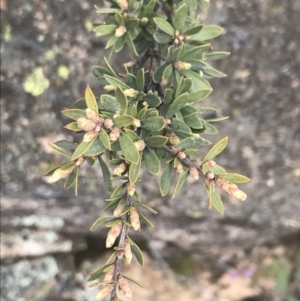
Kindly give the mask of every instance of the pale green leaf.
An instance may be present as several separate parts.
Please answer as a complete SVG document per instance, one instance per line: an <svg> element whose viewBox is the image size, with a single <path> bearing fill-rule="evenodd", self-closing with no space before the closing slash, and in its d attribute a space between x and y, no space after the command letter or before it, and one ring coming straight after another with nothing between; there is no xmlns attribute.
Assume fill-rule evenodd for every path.
<svg viewBox="0 0 300 301"><path fill-rule="evenodd" d="M208 152L203 161L207 161L211 160L219 154L224 150L226 146L228 141L228 137L225 137L212 147L210 151Z"/></svg>

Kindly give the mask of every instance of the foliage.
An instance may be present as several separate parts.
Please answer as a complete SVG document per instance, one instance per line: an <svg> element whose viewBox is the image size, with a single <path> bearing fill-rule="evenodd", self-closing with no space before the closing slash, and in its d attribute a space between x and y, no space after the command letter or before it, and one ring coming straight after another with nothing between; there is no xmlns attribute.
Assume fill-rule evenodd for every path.
<svg viewBox="0 0 300 301"><path fill-rule="evenodd" d="M141 229L141 221L150 226L154 226L147 216L145 210L156 213L153 209L144 204L136 189L142 166L151 174L160 175L159 187L163 197L169 193L172 180L176 178L175 188L171 196L176 199L189 176L195 180L204 179L209 200L209 207L213 207L223 214L224 209L222 200L216 187L217 185L229 195L243 201L247 196L233 183L246 183L250 179L241 175L227 172L212 160L226 148L227 136L210 149L203 160L195 155L199 148L211 143L201 135L218 133L214 124L227 118L215 118L216 108L193 106L211 94L212 89L208 79L215 77L226 76L211 65L211 61L225 58L230 53L224 52L213 52L209 41L220 35L223 30L218 26L201 24L195 14L196 9L208 10L208 0L192 0L181 2L169 0L165 2L153 0L138 1L132 0L118 0L110 2L110 7L96 7L97 13L106 15L106 23L97 26L94 30L99 37L108 36L106 47L111 55L125 49L131 53L134 60L124 63L122 73L117 73L110 64L108 59L104 57L104 66L94 66L92 72L107 92L96 98L91 88L87 86L84 98L77 101L74 108L63 110L63 114L72 120L65 128L84 136L79 144L64 140L53 143L52 148L68 158L68 162L54 168L46 174L50 183L66 177L65 188L75 187L76 194L80 167L86 160L90 165L99 164L102 170L104 184L112 195L106 200L108 204L103 210L113 210L113 214L99 217L91 227L92 232L103 226L109 227L106 243L107 248L113 248L113 253L105 265L96 269L90 276L89 281L94 281L93 285L101 286L96 298L100 299L110 294L110 300L119 300L116 292L119 288L127 298L132 296L128 281L144 286L121 272L121 263L123 259L129 265L134 256L140 264L144 265L143 255L140 249L129 236L130 227L137 231Z"/></svg>

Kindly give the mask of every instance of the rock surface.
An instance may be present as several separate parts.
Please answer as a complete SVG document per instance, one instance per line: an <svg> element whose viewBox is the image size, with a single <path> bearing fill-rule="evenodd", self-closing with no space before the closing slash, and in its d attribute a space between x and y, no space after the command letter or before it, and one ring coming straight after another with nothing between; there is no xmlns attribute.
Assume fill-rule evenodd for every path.
<svg viewBox="0 0 300 301"><path fill-rule="evenodd" d="M205 23L220 24L226 31L214 44L214 48L232 52L231 56L215 66L229 74L227 78L213 80L214 93L203 103L218 107L220 116L230 116L230 120L218 126L220 134L212 138L214 142L226 135L230 136L228 148L217 160L228 170L247 174L253 180L243 188L248 195L246 202L239 203L224 197L226 208L224 216L207 209L207 200L201 183L190 181L177 200L170 200L170 196L161 199L157 191L157 180L145 173L146 182L140 189L144 197L143 201L160 212L153 219L156 229L145 229L133 237L150 256L145 271L135 266L128 273L150 286L151 293L137 291L132 300L262 300L284 300L286 292L278 293L278 288L266 280L260 268L261 262L278 263L280 267L291 267L291 282L288 288L296 295L300 290L296 287L295 254L299 253L300 219L300 160L300 57L299 52L300 44L299 1L254 0L250 1L232 0L225 1L215 0ZM74 197L73 191L64 191L61 183L49 185L41 175L53 165L62 162L62 158L53 153L48 145L53 141L73 137L63 127L67 121L59 112L82 96L86 84L90 84L98 95L101 89L89 71L92 66L102 64L104 42L91 33L91 20L96 23L101 21L101 16L93 14L94 1L29 1L11 0L1 2L1 23L3 27L1 49L1 200L1 300L93 300L94 290L87 288L85 280L89 273L109 255L104 250L105 229L93 234L89 232L90 225L100 214L107 194L102 183L101 174L97 169L87 167L82 170L78 197ZM168 267L180 259L185 263L178 270L186 277L177 279ZM249 279L258 278L253 287ZM185 279L195 279L187 283Z"/></svg>

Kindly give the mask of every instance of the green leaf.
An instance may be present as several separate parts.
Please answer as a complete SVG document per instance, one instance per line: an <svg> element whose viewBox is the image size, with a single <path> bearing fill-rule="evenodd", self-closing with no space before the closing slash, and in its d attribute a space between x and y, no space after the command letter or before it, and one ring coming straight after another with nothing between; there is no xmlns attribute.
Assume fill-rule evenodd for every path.
<svg viewBox="0 0 300 301"><path fill-rule="evenodd" d="M59 147L67 150L74 151L76 148L77 146L78 145L70 141L66 140L60 140L53 143L55 144L55 145Z"/></svg>
<svg viewBox="0 0 300 301"><path fill-rule="evenodd" d="M161 104L161 100L157 95L153 94L147 94L144 98L144 99L148 104L151 108L154 108L160 105Z"/></svg>
<svg viewBox="0 0 300 301"><path fill-rule="evenodd" d="M181 60L184 61L186 61L194 59L201 59L204 52L210 48L212 46L209 44L204 44L204 45L193 47L189 49L189 50L185 52Z"/></svg>
<svg viewBox="0 0 300 301"><path fill-rule="evenodd" d="M140 91L144 91L145 79L144 68L140 69L137 73L136 82L137 86L137 90Z"/></svg>
<svg viewBox="0 0 300 301"><path fill-rule="evenodd" d="M83 142L78 145L76 149L71 158L71 160L73 160L77 159L81 156L86 153L89 148L91 147L94 142L95 142L96 138L95 138L89 142Z"/></svg>
<svg viewBox="0 0 300 301"><path fill-rule="evenodd" d="M146 113L147 111L147 107L143 107L137 114L136 118L138 119L142 119Z"/></svg>
<svg viewBox="0 0 300 301"><path fill-rule="evenodd" d="M110 198L114 198L118 196L122 196L120 197L124 196L124 191L125 185L123 184L125 183L121 184L115 188L110 197Z"/></svg>
<svg viewBox="0 0 300 301"><path fill-rule="evenodd" d="M173 194L172 199L176 198L181 190L187 179L189 175L189 171L188 170L183 173L181 174L180 175L176 184Z"/></svg>
<svg viewBox="0 0 300 301"><path fill-rule="evenodd" d="M138 211L140 217L147 225L151 227L155 227L154 225L142 212Z"/></svg>
<svg viewBox="0 0 300 301"><path fill-rule="evenodd" d="M118 85L121 89L126 90L124 89L129 89L131 88L120 80L115 77L107 75L104 75L104 77L109 84L115 86L113 87L118 87Z"/></svg>
<svg viewBox="0 0 300 301"><path fill-rule="evenodd" d="M182 77L181 78L181 79L176 89L175 98L176 98L180 95L186 92L190 92L189 91L192 85L192 83L191 79L186 78Z"/></svg>
<svg viewBox="0 0 300 301"><path fill-rule="evenodd" d="M149 173L157 175L159 173L161 166L160 161L156 155L155 152L148 148L143 152L143 154L144 162L145 166Z"/></svg>
<svg viewBox="0 0 300 301"><path fill-rule="evenodd" d="M113 36L107 41L105 48L106 49L107 49L114 45L119 39L119 37ZM110 73L106 73L104 74L108 74Z"/></svg>
<svg viewBox="0 0 300 301"><path fill-rule="evenodd" d="M137 165L139 162L139 153L133 141L123 132L122 132L119 138L119 141L121 149L126 160L132 163Z"/></svg>
<svg viewBox="0 0 300 301"><path fill-rule="evenodd" d="M144 266L144 259L143 254L139 247L128 237L128 240L131 246L131 250L134 255L139 263L140 263L141 266Z"/></svg>
<svg viewBox="0 0 300 301"><path fill-rule="evenodd" d="M224 179L232 183L246 183L250 181L250 178L247 177L239 174L233 173L228 173L224 174L219 174L217 175Z"/></svg>
<svg viewBox="0 0 300 301"><path fill-rule="evenodd" d="M174 28L173 28L169 22L164 19L160 18L155 18L153 19L157 26L164 32L170 36L174 36L175 32Z"/></svg>
<svg viewBox="0 0 300 301"><path fill-rule="evenodd" d="M56 170L60 168L60 169L64 170L69 168L74 165L74 162L70 161L72 162L69 162L62 164L50 169L46 174L43 175L46 176L51 176Z"/></svg>
<svg viewBox="0 0 300 301"><path fill-rule="evenodd" d="M135 142L135 141L140 140L140 138L134 131L127 128L125 128L124 131L129 137L131 140Z"/></svg>
<svg viewBox="0 0 300 301"><path fill-rule="evenodd" d="M172 175L172 162L169 162L166 166L162 174L160 181L160 191L162 196L164 196L168 194L170 188Z"/></svg>
<svg viewBox="0 0 300 301"><path fill-rule="evenodd" d="M94 111L94 112L98 114L98 107L96 99L90 87L88 85L85 92L85 98L87 107Z"/></svg>
<svg viewBox="0 0 300 301"><path fill-rule="evenodd" d="M97 33L97 36L103 36L114 33L115 29L116 31L117 25L113 24L109 24L107 25L101 25L95 28L93 31Z"/></svg>
<svg viewBox="0 0 300 301"><path fill-rule="evenodd" d="M99 104L100 110L108 111L109 112L115 113L117 112L119 107L118 108L118 103L115 97L111 96L112 95L103 94L100 98L100 102Z"/></svg>
<svg viewBox="0 0 300 301"><path fill-rule="evenodd" d="M115 21L119 24L117 25L123 26L125 25L124 20L120 12L118 11L116 11L115 16Z"/></svg>
<svg viewBox="0 0 300 301"><path fill-rule="evenodd" d="M193 83L192 88L192 92L199 90L206 89L212 90L212 89L208 81L203 78L200 74L191 70L183 70L182 73L186 77L191 79Z"/></svg>
<svg viewBox="0 0 300 301"><path fill-rule="evenodd" d="M69 158L71 158L71 154L67 153L65 150L58 148L55 146L51 144L50 143L50 147L55 151L60 154Z"/></svg>
<svg viewBox="0 0 300 301"><path fill-rule="evenodd" d="M118 109L118 113L121 115L126 114L127 109L128 105L127 97L125 95L122 90L118 87L116 90L115 95L116 101L117 99Z"/></svg>
<svg viewBox="0 0 300 301"><path fill-rule="evenodd" d="M137 165L134 164L130 164L129 170L128 174L129 182L134 184L138 179L140 171L141 165L140 154L139 157L139 161Z"/></svg>
<svg viewBox="0 0 300 301"><path fill-rule="evenodd" d="M74 104L74 105L76 108L85 110L87 108L86 103L84 98L80 98L82 99L78 99Z"/></svg>
<svg viewBox="0 0 300 301"><path fill-rule="evenodd" d="M106 224L116 220L118 219L118 217L112 216L105 216L98 218L93 224L90 229L91 231L95 231L100 227Z"/></svg>
<svg viewBox="0 0 300 301"><path fill-rule="evenodd" d="M173 39L170 36L164 33L158 32L156 32L153 36L154 40L158 43L161 44L167 44Z"/></svg>
<svg viewBox="0 0 300 301"><path fill-rule="evenodd" d="M144 120L142 123L141 127L151 131L156 132L161 130L165 127L166 123L165 119L163 117L159 116L153 116L155 117L150 117Z"/></svg>
<svg viewBox="0 0 300 301"><path fill-rule="evenodd" d="M124 36L120 36L122 37L118 37L113 46L114 46L113 48L116 53L120 52L124 47L125 43L125 39ZM106 45L106 49L108 48Z"/></svg>
<svg viewBox="0 0 300 301"><path fill-rule="evenodd" d="M93 143L90 147L85 153L85 156L96 156L105 152L106 150L106 149L102 143L99 138L95 138Z"/></svg>
<svg viewBox="0 0 300 301"><path fill-rule="evenodd" d="M66 109L68 110L64 110L63 109L62 114L71 119L76 120L81 117L87 118L86 112L84 110L76 109Z"/></svg>
<svg viewBox="0 0 300 301"><path fill-rule="evenodd" d="M223 203L220 196L217 191L212 191L211 196L211 201L210 201L212 206L216 208L223 216L224 213L224 208Z"/></svg>
<svg viewBox="0 0 300 301"><path fill-rule="evenodd" d="M138 54L132 39L130 35L129 34L125 34L125 40L129 49L137 56L138 56Z"/></svg>
<svg viewBox="0 0 300 301"><path fill-rule="evenodd" d="M180 131L188 133L192 133L190 127L186 125L186 123L181 120L176 118L172 118L171 122L171 126L174 131Z"/></svg>
<svg viewBox="0 0 300 301"><path fill-rule="evenodd" d="M206 134L217 134L218 132L218 131L215 126L212 125L208 123L204 123L205 131Z"/></svg>
<svg viewBox="0 0 300 301"><path fill-rule="evenodd" d="M111 73L112 76L116 78L117 78L117 76L113 69L109 63L109 62L106 57L104 57L104 61L106 66Z"/></svg>
<svg viewBox="0 0 300 301"><path fill-rule="evenodd" d="M127 31L131 31L137 28L138 28L139 24L139 22L140 20L136 18L130 18L132 19L127 19L125 23L125 24Z"/></svg>
<svg viewBox="0 0 300 301"><path fill-rule="evenodd" d="M204 99L208 96L209 96L212 91L212 89L200 89L202 90L198 90L189 94L189 98L188 103L192 103L203 100Z"/></svg>
<svg viewBox="0 0 300 301"><path fill-rule="evenodd" d="M201 31L197 34L193 36L192 37L193 40L202 41L210 40L215 38L219 36L223 31L223 28L220 27L215 25L204 25Z"/></svg>
<svg viewBox="0 0 300 301"><path fill-rule="evenodd" d="M105 186L108 191L110 191L112 190L111 175L110 171L107 166L105 162L100 155L99 157L98 155L98 159L101 169L102 169L103 179Z"/></svg>
<svg viewBox="0 0 300 301"><path fill-rule="evenodd" d="M204 25L198 25L200 26L195 26L195 27L188 30L183 33L184 36L190 36L194 35L198 33L202 30L203 26Z"/></svg>
<svg viewBox="0 0 300 301"><path fill-rule="evenodd" d="M170 63L165 69L163 74L162 79L167 80L172 76L173 71L173 67Z"/></svg>
<svg viewBox="0 0 300 301"><path fill-rule="evenodd" d="M80 132L83 130L79 128L77 122L73 122L71 123L70 123L63 128L65 128L74 132Z"/></svg>
<svg viewBox="0 0 300 301"><path fill-rule="evenodd" d="M114 126L121 128L122 127L126 127L130 125L131 125L134 120L134 118L132 116L128 115L122 115L118 116L114 118L113 119Z"/></svg>
<svg viewBox="0 0 300 301"><path fill-rule="evenodd" d="M149 17L153 12L156 2L156 0L152 0L145 6L144 10L143 15L143 17Z"/></svg>
<svg viewBox="0 0 300 301"><path fill-rule="evenodd" d="M210 151L208 152L203 161L207 161L211 160L219 154L224 150L226 146L228 141L228 137L225 137L212 147Z"/></svg>
<svg viewBox="0 0 300 301"><path fill-rule="evenodd" d="M113 14L117 11L119 10L116 8L99 8L99 7L95 5L96 9L96 13L103 14L101 13L106 14Z"/></svg>
<svg viewBox="0 0 300 301"><path fill-rule="evenodd" d="M181 32L185 27L185 23L187 18L187 14L188 8L186 4L182 4L179 8L175 10L175 15L173 18L172 22L175 29L180 31Z"/></svg>
<svg viewBox="0 0 300 301"><path fill-rule="evenodd" d="M99 134L99 138L101 141L103 145L106 149L111 150L111 145L109 137L106 131L102 128L101 127Z"/></svg>
<svg viewBox="0 0 300 301"><path fill-rule="evenodd" d="M182 114L183 118L184 118L198 114L200 112L197 109L189 105L187 105L181 109L180 112Z"/></svg>
<svg viewBox="0 0 300 301"><path fill-rule="evenodd" d="M193 116L184 117L184 120L186 124L192 128L197 129L202 129L203 127L203 125L200 118L197 116L193 115Z"/></svg>
<svg viewBox="0 0 300 301"><path fill-rule="evenodd" d="M165 69L167 66L167 64L163 64L165 65L162 65L155 69L154 73L153 74L153 81L156 83L160 83L162 81L162 77Z"/></svg>
<svg viewBox="0 0 300 301"><path fill-rule="evenodd" d="M68 189L74 185L76 180L77 177L78 179L78 169L80 168L76 167L67 177L64 185L64 189Z"/></svg>
<svg viewBox="0 0 300 301"><path fill-rule="evenodd" d="M98 280L99 279L101 275L105 273L107 268L112 265L111 263L109 264L105 264L105 265L98 268L92 272L88 279L88 281Z"/></svg>
<svg viewBox="0 0 300 301"><path fill-rule="evenodd" d="M189 96L187 92L177 97L172 103L169 108L167 112L166 117L170 118L178 111L184 107L188 102Z"/></svg>
<svg viewBox="0 0 300 301"><path fill-rule="evenodd" d="M176 146L178 147L182 147L183 149L188 148L196 148L200 146L207 145L208 145L211 143L205 139L198 137L189 137L184 139Z"/></svg>
<svg viewBox="0 0 300 301"><path fill-rule="evenodd" d="M124 278L136 284L142 288L146 290L149 290L149 288L148 288L144 285L136 280L130 277L123 275L122 275Z"/></svg>
<svg viewBox="0 0 300 301"><path fill-rule="evenodd" d="M150 147L160 147L166 144L169 138L161 135L156 135L146 138L145 141L146 145Z"/></svg>
<svg viewBox="0 0 300 301"><path fill-rule="evenodd" d="M207 54L206 53L206 58L210 60L220 60L225 58L229 56L230 54L230 52L212 52Z"/></svg>

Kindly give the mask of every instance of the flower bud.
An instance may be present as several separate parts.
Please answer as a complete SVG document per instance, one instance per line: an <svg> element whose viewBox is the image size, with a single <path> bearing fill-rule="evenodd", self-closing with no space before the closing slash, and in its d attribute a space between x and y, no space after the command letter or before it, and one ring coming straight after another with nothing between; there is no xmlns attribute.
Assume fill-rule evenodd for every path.
<svg viewBox="0 0 300 301"><path fill-rule="evenodd" d="M65 177L73 171L75 167L75 165L74 165L67 169L63 169L59 168L54 171L54 172L47 180L48 183L52 183L56 182L60 179Z"/></svg>
<svg viewBox="0 0 300 301"><path fill-rule="evenodd" d="M94 130L95 132L99 133L101 129L101 126L98 124L97 124Z"/></svg>
<svg viewBox="0 0 300 301"><path fill-rule="evenodd" d="M206 174L206 178L210 180L213 180L215 177L214 173L210 171Z"/></svg>
<svg viewBox="0 0 300 301"><path fill-rule="evenodd" d="M176 145L180 143L180 139L177 137L175 133L171 133L170 135L169 133L169 141L172 145Z"/></svg>
<svg viewBox="0 0 300 301"><path fill-rule="evenodd" d="M115 34L116 35L114 36L119 37L123 36L126 32L127 30L125 26L120 26L116 29Z"/></svg>
<svg viewBox="0 0 300 301"><path fill-rule="evenodd" d="M199 174L198 170L194 167L190 167L189 172L192 177L194 180L198 180L199 178Z"/></svg>
<svg viewBox="0 0 300 301"><path fill-rule="evenodd" d="M115 91L116 89L116 87L112 85L105 85L104 88L106 91Z"/></svg>
<svg viewBox="0 0 300 301"><path fill-rule="evenodd" d="M104 122L104 127L108 129L111 129L113 125L113 121L110 119L105 119Z"/></svg>
<svg viewBox="0 0 300 301"><path fill-rule="evenodd" d="M141 125L141 123L139 119L134 119L134 122L133 120L132 124L135 128L139 128Z"/></svg>
<svg viewBox="0 0 300 301"><path fill-rule="evenodd" d="M133 206L130 210L130 221L131 225L135 231L139 230L140 228L140 224L139 215L137 211Z"/></svg>
<svg viewBox="0 0 300 301"><path fill-rule="evenodd" d="M121 130L119 128L115 127L111 130L111 131L109 135L110 140L113 141L117 141L120 135Z"/></svg>
<svg viewBox="0 0 300 301"><path fill-rule="evenodd" d="M106 273L104 278L104 282L108 282L112 280L113 279L114 269L114 265L112 265L108 271Z"/></svg>
<svg viewBox="0 0 300 301"><path fill-rule="evenodd" d="M93 130L96 126L96 124L94 122L83 117L81 117L77 120L77 124L79 128L85 131L89 131Z"/></svg>
<svg viewBox="0 0 300 301"><path fill-rule="evenodd" d="M86 114L88 119L93 121L93 119L95 119L100 116L95 112L89 108L88 108L84 111L86 111Z"/></svg>
<svg viewBox="0 0 300 301"><path fill-rule="evenodd" d="M178 61L174 63L174 67L178 70L187 70L191 68L191 64L190 63L180 62L182 61Z"/></svg>
<svg viewBox="0 0 300 301"><path fill-rule="evenodd" d="M119 6L122 10L128 10L129 5L127 1L125 0L117 0L117 2Z"/></svg>
<svg viewBox="0 0 300 301"><path fill-rule="evenodd" d="M115 167L113 171L113 175L115 175L119 176L126 170L127 166L128 165L124 162Z"/></svg>
<svg viewBox="0 0 300 301"><path fill-rule="evenodd" d="M123 91L125 95L129 97L136 98L139 94L139 92L138 91L131 88L130 89L126 89Z"/></svg>
<svg viewBox="0 0 300 301"><path fill-rule="evenodd" d="M183 165L179 162L175 168L175 172L179 174L183 173L184 171Z"/></svg>
<svg viewBox="0 0 300 301"><path fill-rule="evenodd" d="M112 247L112 246L115 242L115 241L119 235L123 224L121 220L119 220L116 225L113 226L108 233L106 241L106 247L108 248Z"/></svg>
<svg viewBox="0 0 300 301"><path fill-rule="evenodd" d="M212 167L216 165L216 162L211 160L209 161L207 161L206 164L210 167Z"/></svg>
<svg viewBox="0 0 300 301"><path fill-rule="evenodd" d="M84 135L83 140L83 142L89 142L93 140L98 134L98 132L94 130L90 131L89 131Z"/></svg>
<svg viewBox="0 0 300 301"><path fill-rule="evenodd" d="M96 294L96 299L99 300L103 299L106 296L113 290L113 284L109 284L105 286Z"/></svg>
<svg viewBox="0 0 300 301"><path fill-rule="evenodd" d="M120 275L118 279L118 283L120 288L121 288L121 290L125 297L130 298L132 297L132 292L130 288L126 279L121 275Z"/></svg>
<svg viewBox="0 0 300 301"><path fill-rule="evenodd" d="M128 239L125 239L124 244L124 254L125 262L126 260L127 264L130 264L132 260L132 255L131 246L129 242L128 243Z"/></svg>
<svg viewBox="0 0 300 301"><path fill-rule="evenodd" d="M147 25L149 20L147 19L149 18L143 17L140 21L140 25L143 26Z"/></svg>
<svg viewBox="0 0 300 301"><path fill-rule="evenodd" d="M114 216L118 216L119 214L123 212L124 208L124 206L123 202L120 202L116 208L115 209L113 214Z"/></svg>
<svg viewBox="0 0 300 301"><path fill-rule="evenodd" d="M126 187L128 195L131 196L133 196L136 190L135 187L135 185L131 183L127 183Z"/></svg>
<svg viewBox="0 0 300 301"><path fill-rule="evenodd" d="M241 201L245 201L247 197L246 193L242 192L244 191L238 190L232 195L232 196Z"/></svg>
<svg viewBox="0 0 300 301"><path fill-rule="evenodd" d="M135 141L134 143L136 147L137 150L140 151L144 150L144 149L146 146L145 142L143 141L145 140L137 140L139 141Z"/></svg>
<svg viewBox="0 0 300 301"><path fill-rule="evenodd" d="M82 156L80 157L79 157L75 163L76 166L80 166L85 160L86 159Z"/></svg>
<svg viewBox="0 0 300 301"><path fill-rule="evenodd" d="M169 118L165 118L166 125L167 124L171 124L171 120Z"/></svg>
<svg viewBox="0 0 300 301"><path fill-rule="evenodd" d="M180 151L179 153L178 151L177 157L182 160L186 158L186 154L185 153Z"/></svg>
<svg viewBox="0 0 300 301"><path fill-rule="evenodd" d="M130 67L134 66L136 62L134 61L129 61L129 62L122 64L126 67Z"/></svg>

